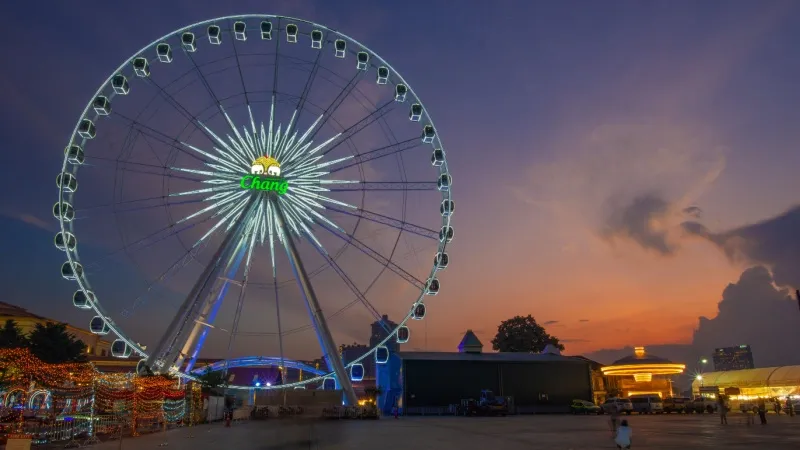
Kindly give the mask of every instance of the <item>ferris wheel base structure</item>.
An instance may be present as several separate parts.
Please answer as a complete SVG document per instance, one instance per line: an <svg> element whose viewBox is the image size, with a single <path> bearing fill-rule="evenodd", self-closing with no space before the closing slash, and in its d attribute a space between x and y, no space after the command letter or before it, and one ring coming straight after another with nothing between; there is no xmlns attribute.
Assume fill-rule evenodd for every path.
<svg viewBox="0 0 800 450"><path fill-rule="evenodd" d="M300 290L305 302L328 367L332 368L338 384L343 389L346 405L357 405L357 397L349 377L342 361L338 356L333 338L292 236L286 225L287 221L277 194L273 192L254 191L232 229L228 234L181 306L178 313L157 346L155 350L145 362L146 369L155 374L166 374L178 372L208 321L208 316L216 301L222 301L211 295L216 282L226 270L225 261L234 259L236 254L246 245L247 237L245 231L250 218L265 202L275 212L278 220L277 227Z"/></svg>

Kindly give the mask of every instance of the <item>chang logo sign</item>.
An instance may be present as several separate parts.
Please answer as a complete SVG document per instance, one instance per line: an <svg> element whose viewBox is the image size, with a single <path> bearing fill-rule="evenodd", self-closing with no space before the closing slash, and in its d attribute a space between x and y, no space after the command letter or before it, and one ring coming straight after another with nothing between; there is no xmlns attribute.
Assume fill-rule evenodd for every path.
<svg viewBox="0 0 800 450"><path fill-rule="evenodd" d="M275 192L280 195L286 194L288 187L288 182L284 179L280 177L281 172L280 163L272 157L263 156L253 161L251 168L251 175L247 175L241 178L240 183L241 188L245 189Z"/></svg>
<svg viewBox="0 0 800 450"><path fill-rule="evenodd" d="M251 174L258 175L266 175L272 177L280 177L281 171L279 162L271 157L263 156L253 161L251 168Z"/></svg>

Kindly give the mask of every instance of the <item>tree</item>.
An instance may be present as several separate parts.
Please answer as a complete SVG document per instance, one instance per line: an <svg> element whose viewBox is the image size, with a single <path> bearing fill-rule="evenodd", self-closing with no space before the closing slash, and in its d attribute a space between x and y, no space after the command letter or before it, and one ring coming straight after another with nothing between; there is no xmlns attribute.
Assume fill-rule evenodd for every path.
<svg viewBox="0 0 800 450"><path fill-rule="evenodd" d="M19 348L28 346L28 341L21 329L14 320L7 320L1 330L0 328L0 348Z"/></svg>
<svg viewBox="0 0 800 450"><path fill-rule="evenodd" d="M529 315L525 317L521 316L516 316L510 319L503 321L498 327L497 335L492 340L493 349L502 352L512 352L539 353L543 351L548 344L550 344L561 350L565 349L563 345L559 343L559 339L548 334L542 326L538 324L532 316Z"/></svg>
<svg viewBox="0 0 800 450"><path fill-rule="evenodd" d="M66 324L60 323L47 322L45 325L38 323L28 337L31 353L45 363L52 363L81 362L86 360L86 346L82 341L75 338L75 336L67 331Z"/></svg>
<svg viewBox="0 0 800 450"><path fill-rule="evenodd" d="M223 371L211 371L209 366L198 378L199 383L200 382L202 391L207 393L213 389L226 386L226 382Z"/></svg>

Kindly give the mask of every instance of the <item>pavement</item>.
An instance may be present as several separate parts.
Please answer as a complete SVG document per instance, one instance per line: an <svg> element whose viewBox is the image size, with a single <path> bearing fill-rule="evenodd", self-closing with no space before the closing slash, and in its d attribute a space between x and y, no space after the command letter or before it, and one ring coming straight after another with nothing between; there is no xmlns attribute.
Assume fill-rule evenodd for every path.
<svg viewBox="0 0 800 450"><path fill-rule="evenodd" d="M169 450L199 450L224 449L228 450L329 449L401 449L405 450L450 449L510 450L523 449L614 449L607 416L534 415L478 418L456 417L418 417L384 418L373 421L349 421L275 420L240 422L227 429L220 424L204 425L126 439L121 442L112 441L92 446L98 450L137 450L164 447ZM681 415L625 416L633 429L633 449L697 449L710 448L779 450L800 448L800 417L769 416L767 425L746 425L743 415L731 414L727 426L720 425L717 415Z"/></svg>

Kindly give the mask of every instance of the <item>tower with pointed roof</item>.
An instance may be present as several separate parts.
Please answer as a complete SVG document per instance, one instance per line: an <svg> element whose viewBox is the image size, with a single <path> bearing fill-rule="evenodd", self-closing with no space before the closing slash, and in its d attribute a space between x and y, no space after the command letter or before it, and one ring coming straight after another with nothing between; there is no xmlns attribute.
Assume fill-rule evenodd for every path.
<svg viewBox="0 0 800 450"><path fill-rule="evenodd" d="M465 334L458 346L459 353L475 353L479 354L482 353L483 344L481 342L471 329L468 329Z"/></svg>

